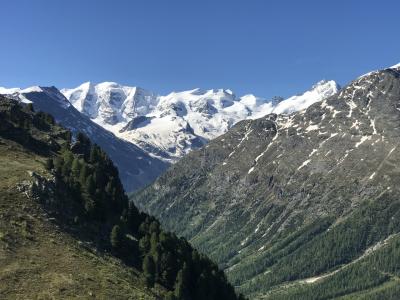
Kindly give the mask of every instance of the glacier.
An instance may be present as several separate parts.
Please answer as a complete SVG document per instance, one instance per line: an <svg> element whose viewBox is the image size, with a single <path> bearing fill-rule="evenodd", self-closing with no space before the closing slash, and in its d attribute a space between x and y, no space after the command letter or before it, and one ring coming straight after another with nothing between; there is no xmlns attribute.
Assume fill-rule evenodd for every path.
<svg viewBox="0 0 400 300"><path fill-rule="evenodd" d="M168 162L175 162L193 149L199 148L209 141L223 134L236 123L242 120L259 118L270 113L286 114L305 109L312 104L335 94L340 88L336 82L323 80L314 85L311 89L301 94L284 99L279 97L271 99L261 98L251 94L237 97L233 91L228 89L215 89L205 90L197 88L192 90L175 92L163 96L139 87L124 86L114 82L104 82L96 84L86 82L75 88L60 90L76 109L104 128L112 132L117 136L138 146L153 156Z"/></svg>

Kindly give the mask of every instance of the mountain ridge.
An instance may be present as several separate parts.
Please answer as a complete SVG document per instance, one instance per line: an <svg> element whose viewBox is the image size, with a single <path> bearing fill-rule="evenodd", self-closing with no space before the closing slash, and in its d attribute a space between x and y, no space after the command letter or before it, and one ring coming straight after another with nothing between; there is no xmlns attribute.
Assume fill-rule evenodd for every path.
<svg viewBox="0 0 400 300"><path fill-rule="evenodd" d="M161 173L167 168L168 164L150 156L138 147L117 137L111 132L98 125L75 109L73 105L63 96L57 88L53 87L36 87L38 86L25 89L0 89L0 94L7 94L8 96L24 103L32 103L36 109L49 113L55 116L56 120L66 127L70 129L75 133L82 132L89 136L95 142L105 149L119 169L121 178L126 189L130 192L140 188L150 183Z"/></svg>
<svg viewBox="0 0 400 300"><path fill-rule="evenodd" d="M114 82L105 82L97 84L85 83L74 89L61 89L64 94L76 108L95 122L124 139L134 143L151 154L169 162L174 162L186 154L192 149L198 148L210 140L226 132L232 125L244 119L258 117L274 111L281 113L288 113L305 108L315 102L322 100L326 97L337 92L341 88L333 81L320 81L309 90L304 93L284 99L279 97L268 99L257 97L251 94L238 97L229 89L217 89L205 90L197 88L192 90L170 93L164 97L138 87L124 86ZM136 118L146 118L146 123L139 128L130 129L129 122L137 122Z"/></svg>
<svg viewBox="0 0 400 300"><path fill-rule="evenodd" d="M371 287L380 288L380 274L387 267L362 255L369 248L400 232L396 219L399 211L397 178L400 174L398 148L400 144L399 125L400 70L397 66L364 75L354 80L337 93L300 111L287 115L270 114L263 118L239 122L226 133L210 142L200 150L194 151L175 164L151 186L133 196L133 201L142 209L158 217L164 226L189 239L193 245L206 252L225 269L238 290L255 299L298 299L307 296L311 299L334 298L354 292L364 293L367 287L353 278L346 280L350 272L357 273ZM372 255L373 259L381 256L382 251L391 251L384 247ZM393 265L394 274L399 274L400 266ZM381 272L375 273L368 266L368 262ZM394 250L392 260L400 254ZM396 241L387 247L393 250ZM389 281L385 280L398 287L397 281ZM335 276L326 276L334 271ZM326 278L317 281L311 278Z"/></svg>
<svg viewBox="0 0 400 300"><path fill-rule="evenodd" d="M227 281L225 274L209 259L195 250L183 239L163 230L156 219L138 211L125 194L117 169L105 152L81 132L73 140L71 131L57 124L50 114L34 110L32 105L22 104L17 100L0 96L0 200L0 254L0 276L5 284L0 286L0 294L3 299L24 298L46 298L69 299L73 298L128 299L232 299L243 299Z"/></svg>

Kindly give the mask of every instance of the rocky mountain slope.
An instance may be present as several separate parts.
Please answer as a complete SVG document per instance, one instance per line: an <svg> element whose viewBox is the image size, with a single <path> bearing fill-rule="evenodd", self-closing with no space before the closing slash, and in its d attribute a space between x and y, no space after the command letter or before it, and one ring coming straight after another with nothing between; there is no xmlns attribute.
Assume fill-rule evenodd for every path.
<svg viewBox="0 0 400 300"><path fill-rule="evenodd" d="M118 171L105 152L80 132L75 140L71 140L71 132L58 125L50 114L33 111L31 105L20 105L18 101L5 98L0 95L0 276L0 299L69 299L73 298L124 299L244 299L235 295L224 274L205 256L200 254L185 241L163 230L157 220L139 212L128 200L118 176Z"/></svg>
<svg viewBox="0 0 400 300"><path fill-rule="evenodd" d="M168 164L150 156L147 153L131 143L118 138L112 133L93 122L87 117L75 109L59 90L54 87L32 87L24 90L18 89L10 89L0 88L0 94L6 94L20 101L27 103L33 102L34 108L54 115L57 121L74 132L83 132L106 151L118 168L120 176L126 190L130 192L142 187L152 182L161 173L167 168Z"/></svg>
<svg viewBox="0 0 400 300"><path fill-rule="evenodd" d="M231 282L252 299L395 299L400 293L400 235L400 189L397 184L400 179L400 64L384 70L372 72L356 79L337 93L299 112L287 115L270 114L262 118L241 121L225 134L215 139L198 151L194 151L174 165L152 185L134 196L133 200L142 209L158 217L166 228L188 238L192 244L208 254L225 269Z"/></svg>
<svg viewBox="0 0 400 300"><path fill-rule="evenodd" d="M99 84L85 83L75 89L62 89L63 93L76 108L95 122L120 137L135 144L151 154L166 161L173 162L186 155L189 151L200 147L210 140L224 133L237 122L245 119L260 117L275 111L279 113L297 111L305 108L312 104L336 93L339 87L334 81L321 81L304 94L291 97L285 100L277 97L269 100L249 95L238 97L230 90L222 89L206 90L196 89L188 91L170 93L169 95L161 96L137 87L124 86L111 82L104 82Z"/></svg>

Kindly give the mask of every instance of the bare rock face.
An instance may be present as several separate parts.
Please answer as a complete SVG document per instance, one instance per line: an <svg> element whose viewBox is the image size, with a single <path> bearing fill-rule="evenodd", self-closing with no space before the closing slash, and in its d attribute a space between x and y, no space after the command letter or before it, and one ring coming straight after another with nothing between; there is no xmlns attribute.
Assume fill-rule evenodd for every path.
<svg viewBox="0 0 400 300"><path fill-rule="evenodd" d="M167 228L190 239L192 243L215 259L228 272L228 276L239 289L256 298L285 282L320 275L360 256L368 247L392 234L400 233L400 226L395 224L399 214L400 176L400 68L390 68L367 74L355 80L336 94L302 111L287 115L270 114L260 119L240 121L236 126L201 149L190 154L174 165L152 185L134 197L134 202L144 210L158 217ZM382 218L381 212L385 211L384 224L377 221L378 215ZM342 249L348 243L352 243L350 248ZM348 239L354 232L358 232L354 238ZM324 255L317 255L324 248Z"/></svg>

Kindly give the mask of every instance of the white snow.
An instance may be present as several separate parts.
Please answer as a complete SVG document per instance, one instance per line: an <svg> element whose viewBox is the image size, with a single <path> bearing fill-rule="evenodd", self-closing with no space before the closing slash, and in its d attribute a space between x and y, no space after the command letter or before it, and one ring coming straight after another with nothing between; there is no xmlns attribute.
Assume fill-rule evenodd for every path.
<svg viewBox="0 0 400 300"><path fill-rule="evenodd" d="M305 133L306 132L317 130L319 129L319 125L310 125L305 129Z"/></svg>
<svg viewBox="0 0 400 300"><path fill-rule="evenodd" d="M24 89L18 88L10 88L0 87L0 94L8 95L18 93L25 93L38 92L42 92L42 88L41 88L38 86L33 86Z"/></svg>
<svg viewBox="0 0 400 300"><path fill-rule="evenodd" d="M391 69L395 69L400 68L400 63L397 64L390 67Z"/></svg>
<svg viewBox="0 0 400 300"><path fill-rule="evenodd" d="M173 162L187 153L194 147L202 144L223 134L236 123L242 120L259 118L271 113L289 113L306 108L313 103L323 100L337 92L339 86L333 81L321 81L315 85L308 91L301 95L291 97L278 103L274 103L264 98L260 98L250 94L238 98L230 89L216 89L208 90L196 89L179 92L173 92L164 96L136 87L124 86L114 82L106 82L95 84L87 82L73 89L66 89L60 90L79 111L88 116L99 125L112 132L119 137L134 143L140 147L151 152L151 148L156 149L153 155L159 155L159 150L166 155L160 158ZM139 125L127 130L122 130L129 122L138 117L145 117Z"/></svg>
<svg viewBox="0 0 400 300"><path fill-rule="evenodd" d="M313 149L311 153L310 152L309 157L313 156L318 150L319 149Z"/></svg>
<svg viewBox="0 0 400 300"><path fill-rule="evenodd" d="M355 144L355 148L357 148L363 143L367 140L371 139L371 136L362 136L360 140L360 141Z"/></svg>
<svg viewBox="0 0 400 300"><path fill-rule="evenodd" d="M19 88L10 88L0 87L0 94L6 95L11 94L17 93L22 90Z"/></svg>
<svg viewBox="0 0 400 300"><path fill-rule="evenodd" d="M335 94L339 89L338 85L333 81L321 81L312 87L312 89L304 93L304 94L291 97L279 103L276 108L272 111L277 114L286 113L290 113L302 110L317 102L321 101Z"/></svg>
<svg viewBox="0 0 400 300"><path fill-rule="evenodd" d="M304 161L301 166L300 166L296 169L299 170L303 168L304 166L308 165L311 160L309 159L305 161Z"/></svg>
<svg viewBox="0 0 400 300"><path fill-rule="evenodd" d="M21 101L30 102L23 94L35 92L44 92L49 94L65 108L71 104L79 111L96 123L119 137L135 144L154 156L173 162L188 153L191 149L198 147L228 131L233 125L242 120L259 118L271 113L287 114L304 109L318 101L322 101L337 92L339 86L333 81L321 81L303 94L290 97L278 103L249 94L238 98L230 89L213 89L209 90L195 89L187 91L175 92L162 96L138 87L125 86L114 82L104 82L97 84L86 82L75 88L61 90L65 98L53 92L51 88L31 87L25 89L0 87L0 94L17 94ZM282 128L289 128L292 124L288 117L284 123L280 124ZM131 121L134 126L125 128Z"/></svg>
<svg viewBox="0 0 400 300"><path fill-rule="evenodd" d="M352 116L353 108L354 110L357 106L353 100L354 99L350 99L352 100L347 103L349 107L349 112L347 116L347 117L351 117Z"/></svg>

